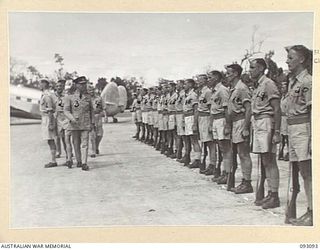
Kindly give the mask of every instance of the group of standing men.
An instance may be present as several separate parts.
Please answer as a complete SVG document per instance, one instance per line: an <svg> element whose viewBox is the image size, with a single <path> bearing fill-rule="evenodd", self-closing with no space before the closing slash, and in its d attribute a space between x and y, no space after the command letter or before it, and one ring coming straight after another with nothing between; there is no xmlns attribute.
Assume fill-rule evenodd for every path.
<svg viewBox="0 0 320 250"><path fill-rule="evenodd" d="M103 133L102 119L105 115L106 107L100 96L99 91L89 84L86 78L83 76L69 81L70 85L66 88L66 80L59 80L56 84L54 93L50 89L50 82L46 79L40 80L40 87L43 92L40 101L40 109L42 117L41 127L43 139L48 142L51 154L51 161L47 164L45 164L45 168L57 167L57 163L56 158L60 157L61 151L60 140L64 147L66 158L65 164L68 168L72 168L73 164L72 156L74 151L77 167L86 171L90 169L87 163L89 144L89 137L91 142L91 157L95 157L99 152L99 145L102 139Z"/></svg>
<svg viewBox="0 0 320 250"><path fill-rule="evenodd" d="M198 75L196 79L188 79L169 82L147 89L143 87L138 94L134 94L134 100L132 106L133 118L137 126L137 130L134 138L153 146L163 154L171 158L175 158L189 168L199 168L201 174L213 175L212 181L218 184L227 184L227 190L236 194L253 193L253 189L251 181L252 167L251 153L258 154L258 171L260 175L260 185L256 192L255 205L260 206L264 209L272 209L280 206L279 191L279 170L276 157L278 143L284 144L289 141L288 149L290 164L290 173L292 173L293 190L299 193L298 172L302 175L307 201L307 212L297 219L295 211L286 215L286 223L301 226L313 226L312 201L311 139L311 102L312 78L308 71L312 61L312 52L302 45L297 45L286 48L288 54L286 63L289 71L288 80L282 83L287 92L280 91L276 83L266 76L267 64L263 58L257 58L250 61L249 76L255 87L251 89L241 80L243 68L237 64L226 65L226 73L214 70L206 74ZM242 172L242 182L235 187L235 173L237 166L237 157L239 158ZM264 179L266 179L268 192L264 195ZM279 159L283 159L283 147L280 147ZM209 164L207 167L205 157L209 154ZM192 147L194 152L194 158L191 162L191 151ZM223 171L220 166L223 158Z"/></svg>

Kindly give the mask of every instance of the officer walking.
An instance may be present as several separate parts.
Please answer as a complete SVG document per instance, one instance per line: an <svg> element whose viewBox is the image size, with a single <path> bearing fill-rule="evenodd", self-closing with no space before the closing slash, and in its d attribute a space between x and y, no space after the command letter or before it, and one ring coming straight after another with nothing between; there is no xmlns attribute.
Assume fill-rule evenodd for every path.
<svg viewBox="0 0 320 250"><path fill-rule="evenodd" d="M64 111L66 116L70 121L68 129L72 131L72 135L75 153L76 158L77 162L77 167L81 167L83 171L88 171L89 167L87 164L88 150L89 132L94 126L94 114L92 105L91 98L87 93L87 79L83 76L82 76L75 79L74 81L76 89L74 94L70 95L65 98L65 102Z"/></svg>

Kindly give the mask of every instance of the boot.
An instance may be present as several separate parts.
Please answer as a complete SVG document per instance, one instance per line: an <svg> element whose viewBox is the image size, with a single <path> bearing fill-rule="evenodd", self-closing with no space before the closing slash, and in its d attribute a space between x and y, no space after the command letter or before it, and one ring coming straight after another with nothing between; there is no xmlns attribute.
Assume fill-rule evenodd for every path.
<svg viewBox="0 0 320 250"><path fill-rule="evenodd" d="M220 179L226 176L227 176L227 174L225 170L222 172L222 175L217 175L217 173L215 173L212 179L213 182L216 182Z"/></svg>
<svg viewBox="0 0 320 250"><path fill-rule="evenodd" d="M255 200L254 203L256 206L262 206L263 204L264 203L270 199L271 197L271 191L268 191L268 192L267 196L260 200Z"/></svg>
<svg viewBox="0 0 320 250"><path fill-rule="evenodd" d="M289 161L289 153L286 153L284 157L284 161Z"/></svg>
<svg viewBox="0 0 320 250"><path fill-rule="evenodd" d="M236 190L240 190L244 184L245 180L243 177L242 180L240 184L236 187L230 189L232 190L229 191L236 192Z"/></svg>
<svg viewBox="0 0 320 250"><path fill-rule="evenodd" d="M168 149L165 153L166 156L169 157L171 157L169 156L173 154L173 149L172 148L168 148Z"/></svg>
<svg viewBox="0 0 320 250"><path fill-rule="evenodd" d="M190 162L191 162L190 155L187 155L185 158L184 162L184 166L189 166Z"/></svg>
<svg viewBox="0 0 320 250"><path fill-rule="evenodd" d="M215 166L213 164L209 164L208 168L206 169L204 174L207 176L213 175L215 172Z"/></svg>
<svg viewBox="0 0 320 250"><path fill-rule="evenodd" d="M235 194L242 194L249 193L253 193L253 188L251 184L251 180L244 180L243 184L240 188L239 186L239 189L235 190Z"/></svg>
<svg viewBox="0 0 320 250"><path fill-rule="evenodd" d="M275 208L280 206L280 201L278 196L278 192L271 192L271 194L270 199L269 199L265 202L262 204L262 208L265 209Z"/></svg>
<svg viewBox="0 0 320 250"><path fill-rule="evenodd" d="M169 158L173 159L177 158L177 152L176 151L170 155L169 154Z"/></svg>
<svg viewBox="0 0 320 250"><path fill-rule="evenodd" d="M225 173L223 173L217 181L216 181L218 185L227 184L228 180L228 175Z"/></svg>
<svg viewBox="0 0 320 250"><path fill-rule="evenodd" d="M182 150L177 150L176 156L177 160L180 159L182 159Z"/></svg>
<svg viewBox="0 0 320 250"><path fill-rule="evenodd" d="M289 220L290 223L296 226L313 226L313 215L312 210L311 210L308 208L306 213L304 214L300 217L296 219L293 219L293 218Z"/></svg>
<svg viewBox="0 0 320 250"><path fill-rule="evenodd" d="M161 146L161 152L159 153L164 154L166 150L166 147L164 143L162 143Z"/></svg>
<svg viewBox="0 0 320 250"><path fill-rule="evenodd" d="M193 163L188 165L188 168L192 169L195 168L201 168L201 164L202 165L200 160L198 159L196 159Z"/></svg>
<svg viewBox="0 0 320 250"><path fill-rule="evenodd" d="M161 149L161 143L159 141L156 146L156 151L160 151Z"/></svg>
<svg viewBox="0 0 320 250"><path fill-rule="evenodd" d="M205 169L205 165L206 164L202 163L200 165L199 173L201 174L205 174L206 168Z"/></svg>

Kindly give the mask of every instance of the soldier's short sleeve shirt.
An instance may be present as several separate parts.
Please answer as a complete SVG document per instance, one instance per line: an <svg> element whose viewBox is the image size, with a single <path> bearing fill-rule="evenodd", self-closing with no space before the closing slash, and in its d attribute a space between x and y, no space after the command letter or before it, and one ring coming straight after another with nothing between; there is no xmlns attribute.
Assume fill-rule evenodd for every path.
<svg viewBox="0 0 320 250"><path fill-rule="evenodd" d="M228 105L228 111L229 113L233 112L237 113L241 113L245 112L244 104L247 102L251 103L251 93L248 87L240 80L239 80L236 85L232 90L231 88L231 92Z"/></svg>
<svg viewBox="0 0 320 250"><path fill-rule="evenodd" d="M204 86L200 91L198 103L198 111L203 112L209 113L210 111L210 102L212 94L211 88L210 90L207 86Z"/></svg>
<svg viewBox="0 0 320 250"><path fill-rule="evenodd" d="M287 115L288 117L292 117L305 114L309 114L309 112L310 112L308 108L311 104L312 96L312 79L311 75L306 71L308 70L303 70L300 74L295 77L290 79L289 83L288 96L288 104Z"/></svg>
<svg viewBox="0 0 320 250"><path fill-rule="evenodd" d="M258 87L253 91L252 104L252 113L255 115L267 114L272 116L274 113L273 107L271 105L271 100L274 99L279 99L281 98L280 93L274 81L264 75L258 80Z"/></svg>
<svg viewBox="0 0 320 250"><path fill-rule="evenodd" d="M211 108L210 113L213 114L218 114L223 113L225 112L225 108L228 106L229 96L230 98L230 93L229 89L222 84L223 83L218 83L214 89L211 98Z"/></svg>
<svg viewBox="0 0 320 250"><path fill-rule="evenodd" d="M193 109L194 105L198 104L198 96L192 88L187 94L186 92L186 96L184 101L183 110L186 113L192 111L193 111Z"/></svg>

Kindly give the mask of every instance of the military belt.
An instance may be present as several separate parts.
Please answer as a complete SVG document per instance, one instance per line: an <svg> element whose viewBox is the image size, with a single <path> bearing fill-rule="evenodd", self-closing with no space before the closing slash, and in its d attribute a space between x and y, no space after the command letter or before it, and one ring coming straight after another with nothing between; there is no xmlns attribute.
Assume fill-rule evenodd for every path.
<svg viewBox="0 0 320 250"><path fill-rule="evenodd" d="M225 113L220 113L216 114L210 114L212 115L214 120L225 118Z"/></svg>
<svg viewBox="0 0 320 250"><path fill-rule="evenodd" d="M309 123L311 121L310 116L309 114L301 114L303 115L299 115L292 117L288 117L287 120L288 125L294 125L298 124Z"/></svg>
<svg viewBox="0 0 320 250"><path fill-rule="evenodd" d="M210 114L211 113L207 112L200 111L198 112L199 116L203 117L204 116L210 116Z"/></svg>
<svg viewBox="0 0 320 250"><path fill-rule="evenodd" d="M239 113L233 112L232 116L232 120L233 122L245 119L245 113Z"/></svg>
<svg viewBox="0 0 320 250"><path fill-rule="evenodd" d="M258 120L266 118L273 118L273 115L267 114L255 114L253 115L255 120Z"/></svg>

